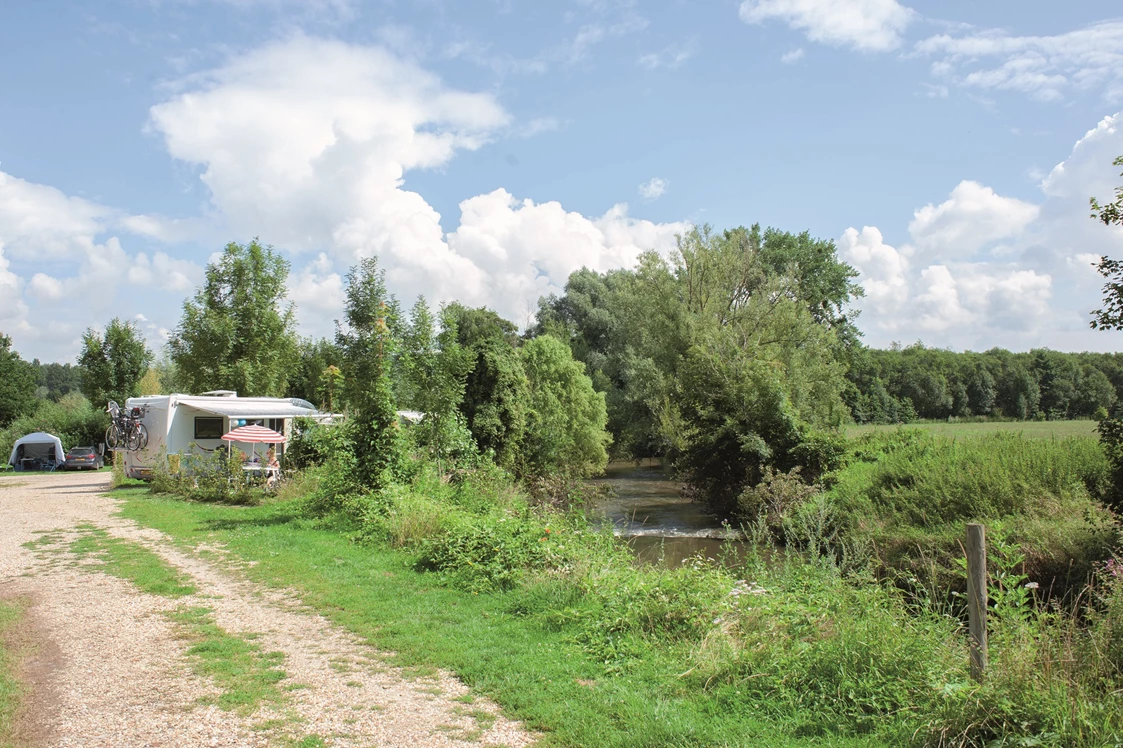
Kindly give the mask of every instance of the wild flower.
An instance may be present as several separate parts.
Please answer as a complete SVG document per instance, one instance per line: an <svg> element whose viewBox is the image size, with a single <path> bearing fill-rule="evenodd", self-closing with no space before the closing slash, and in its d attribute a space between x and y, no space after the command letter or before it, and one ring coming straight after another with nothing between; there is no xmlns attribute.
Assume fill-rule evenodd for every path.
<svg viewBox="0 0 1123 748"><path fill-rule="evenodd" d="M1039 583L1035 582L1029 582L1024 585L1025 589L1030 590L1035 590L1039 588Z"/></svg>

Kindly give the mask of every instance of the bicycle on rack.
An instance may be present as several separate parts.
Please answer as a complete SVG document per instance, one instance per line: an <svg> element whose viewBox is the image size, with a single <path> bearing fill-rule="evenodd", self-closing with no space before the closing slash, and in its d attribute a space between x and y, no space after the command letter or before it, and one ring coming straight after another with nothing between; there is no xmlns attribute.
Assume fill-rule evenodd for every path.
<svg viewBox="0 0 1123 748"><path fill-rule="evenodd" d="M110 401L107 408L110 416L111 422L105 436L106 444L110 449L118 449L123 448L129 451L137 451L145 448L148 443L148 431L141 421L147 412L147 407L121 408L115 401Z"/></svg>

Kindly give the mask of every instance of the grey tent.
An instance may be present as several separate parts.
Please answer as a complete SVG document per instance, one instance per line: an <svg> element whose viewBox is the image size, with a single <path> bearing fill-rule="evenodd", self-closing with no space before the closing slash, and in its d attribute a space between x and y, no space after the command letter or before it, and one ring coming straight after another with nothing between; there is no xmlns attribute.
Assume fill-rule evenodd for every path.
<svg viewBox="0 0 1123 748"><path fill-rule="evenodd" d="M47 466L49 462L60 463L65 457L65 451L60 440L57 436L42 432L34 432L23 437L16 441L8 463L18 469L40 469Z"/></svg>

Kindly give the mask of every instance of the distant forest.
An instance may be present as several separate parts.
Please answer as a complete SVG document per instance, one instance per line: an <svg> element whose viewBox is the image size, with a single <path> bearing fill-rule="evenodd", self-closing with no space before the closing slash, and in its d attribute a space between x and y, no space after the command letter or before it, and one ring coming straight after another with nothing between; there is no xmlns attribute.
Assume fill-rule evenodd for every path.
<svg viewBox="0 0 1123 748"><path fill-rule="evenodd" d="M1021 420L1097 418L1115 414L1115 408L1123 399L1123 353L1063 353L1041 348L1020 354L996 348L982 353L951 351L925 347L919 343L905 347L893 347L887 350L855 348L847 376L852 387L842 393L856 423L893 423L954 417L989 416Z"/></svg>

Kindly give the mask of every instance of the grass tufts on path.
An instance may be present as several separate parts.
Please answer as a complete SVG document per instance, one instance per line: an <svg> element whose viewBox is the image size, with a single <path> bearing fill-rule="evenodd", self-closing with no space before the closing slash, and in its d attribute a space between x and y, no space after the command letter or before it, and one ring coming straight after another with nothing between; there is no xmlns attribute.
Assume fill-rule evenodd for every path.
<svg viewBox="0 0 1123 748"><path fill-rule="evenodd" d="M23 617L23 606L17 602L9 600L0 600L0 747L5 748L12 745L12 734L22 692L22 687L16 676L20 654L12 644L9 635Z"/></svg>
<svg viewBox="0 0 1123 748"><path fill-rule="evenodd" d="M164 560L160 556L136 542L110 536L105 530L87 524L79 526L81 536L70 544L70 550L80 559L93 559L99 562L99 570L113 576L130 582L144 592L170 598L179 598L194 594L196 590L189 577Z"/></svg>
<svg viewBox="0 0 1123 748"><path fill-rule="evenodd" d="M225 710L235 710L243 714L251 713L264 703L276 705L284 702L286 697L276 685L287 676L278 666L285 660L282 652L264 652L261 647L240 636L229 633L215 623L212 610L204 607L181 607L165 615L179 627L182 638L189 642L187 653L192 663L193 671L198 675L211 678L222 689L222 693L213 703Z"/></svg>

